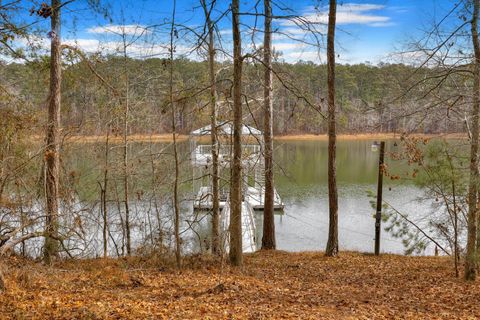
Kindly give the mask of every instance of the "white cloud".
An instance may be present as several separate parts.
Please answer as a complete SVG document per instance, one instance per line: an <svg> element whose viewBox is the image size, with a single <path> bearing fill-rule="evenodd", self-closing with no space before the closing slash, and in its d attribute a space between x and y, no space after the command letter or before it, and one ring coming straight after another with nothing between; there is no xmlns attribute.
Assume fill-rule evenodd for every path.
<svg viewBox="0 0 480 320"><path fill-rule="evenodd" d="M231 35L232 33L232 29L221 29L220 31L219 29L219 34L224 35Z"/></svg>
<svg viewBox="0 0 480 320"><path fill-rule="evenodd" d="M299 50L301 51L293 51L285 53L282 54L281 58L285 60L287 62L297 62L301 60L308 61L312 61L316 63L320 63L326 61L324 56L323 54L319 52L314 50L308 51L303 51Z"/></svg>
<svg viewBox="0 0 480 320"><path fill-rule="evenodd" d="M410 11L408 7L400 6L390 6L389 5L388 10L392 11L396 13L406 13Z"/></svg>
<svg viewBox="0 0 480 320"><path fill-rule="evenodd" d="M323 52L319 55L318 50L314 44L319 41L323 42L323 37L313 35L312 31L317 35L326 35L328 20L328 6L324 6L319 8L307 7L304 11L301 17L291 20L279 21L280 26L277 36L274 36L274 42L273 47L277 50L282 52L282 57L289 62L294 62L300 60L309 60L321 63L326 61ZM395 24L388 15L382 13L388 9L385 5L366 3L346 3L338 6L336 20L337 25L364 25L372 27L388 27ZM344 59L338 58L339 61L350 61ZM302 40L300 42L292 39ZM344 50L339 50L340 54Z"/></svg>
<svg viewBox="0 0 480 320"><path fill-rule="evenodd" d="M64 43L75 46L85 52L90 53L101 52L105 54L117 54L123 52L123 41L104 41L104 42L94 39L76 39L74 40L65 40ZM126 51L128 56L143 59L141 58L156 57L166 57L169 55L168 44L156 43L154 44L140 41L127 45ZM190 47L182 45L176 45L175 51L175 55L180 55L188 53L191 49Z"/></svg>
<svg viewBox="0 0 480 320"><path fill-rule="evenodd" d="M426 60L431 54L431 52L426 52L418 50L418 51L396 52L392 53L385 57L384 56L384 60L387 60L398 63L403 63L407 64L416 65L420 64Z"/></svg>
<svg viewBox="0 0 480 320"><path fill-rule="evenodd" d="M385 22L378 22L370 23L369 26L374 27L388 27L395 26L396 24L396 23L389 21Z"/></svg>
<svg viewBox="0 0 480 320"><path fill-rule="evenodd" d="M80 38L78 39L63 39L61 43L75 47L87 53L92 53L101 52L105 54L118 54L123 52L123 41L102 41L92 38ZM168 48L169 44L160 42L150 43L143 41L137 41L127 45L127 55L133 57L141 59L151 57L168 57L169 53ZM32 37L28 40L24 39L18 40L16 47L21 47L28 48L34 46L47 54L50 47L50 39L39 37ZM188 53L193 49L187 45L178 44L175 48L175 54L176 56ZM192 57L195 58L195 52Z"/></svg>
<svg viewBox="0 0 480 320"><path fill-rule="evenodd" d="M385 8L385 6L384 5L374 4L366 4L350 3L346 3L337 7L337 12L348 11L355 11L360 12L367 11L380 10Z"/></svg>
<svg viewBox="0 0 480 320"><path fill-rule="evenodd" d="M16 38L16 39L14 43L14 47L28 47L45 48L49 48L50 46L50 39L43 37L35 35L29 35L31 36Z"/></svg>
<svg viewBox="0 0 480 320"><path fill-rule="evenodd" d="M98 40L94 39L77 39L73 40L71 39L67 39L62 42L68 45L77 47L81 49L86 52L90 53L98 51L98 50L100 43Z"/></svg>
<svg viewBox="0 0 480 320"><path fill-rule="evenodd" d="M337 25L359 24L370 25L375 24L384 23L391 22L391 18L384 15L375 14L375 11L385 9L385 5L371 4L366 4L347 3L338 6L337 10L336 21ZM316 10L310 6L302 16L294 21L288 21L281 23L285 26L293 26L297 24L301 24L306 21L312 24L328 24L328 8L323 7L322 9Z"/></svg>
<svg viewBox="0 0 480 320"><path fill-rule="evenodd" d="M279 51L290 50L296 50L304 48L307 46L305 43L299 42L295 42L291 41L293 42L287 42L273 43L272 45L274 49L275 50Z"/></svg>
<svg viewBox="0 0 480 320"><path fill-rule="evenodd" d="M139 35L151 33L146 26L138 25L108 25L104 26L99 26L86 29L88 33L99 34L115 34L120 35L124 34L129 35L135 35L139 36Z"/></svg>
<svg viewBox="0 0 480 320"><path fill-rule="evenodd" d="M292 37L306 35L310 33L310 31L314 31L321 34L326 34L327 30L326 26L322 25L317 25L313 27L312 26L311 30L297 26L291 26L284 28L280 29L280 33Z"/></svg>

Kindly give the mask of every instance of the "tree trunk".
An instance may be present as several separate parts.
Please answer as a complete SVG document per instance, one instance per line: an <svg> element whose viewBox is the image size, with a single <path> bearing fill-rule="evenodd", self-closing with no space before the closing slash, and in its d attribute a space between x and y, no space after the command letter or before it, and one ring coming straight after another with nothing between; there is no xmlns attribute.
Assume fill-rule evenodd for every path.
<svg viewBox="0 0 480 320"><path fill-rule="evenodd" d="M334 42L335 38L336 8L336 0L330 0L328 25L327 46L327 62L328 76L327 80L328 90L328 180L329 202L329 233L325 256L336 256L338 253L338 199L336 177L336 131L335 108L335 51Z"/></svg>
<svg viewBox="0 0 480 320"><path fill-rule="evenodd" d="M128 182L129 184L128 173L128 128L129 106L129 80L127 64L128 63L126 35L125 32L122 34L123 40L124 68L125 78L125 92L124 111L123 146L123 174L124 194L125 216L126 242L127 255L130 256L131 254L131 243L130 222L129 199L129 189Z"/></svg>
<svg viewBox="0 0 480 320"><path fill-rule="evenodd" d="M458 215L456 199L456 193L455 182L453 178L452 180L452 184L453 204L454 228L454 259L455 275L458 279L459 275L459 271L458 267L459 261L458 238Z"/></svg>
<svg viewBox="0 0 480 320"><path fill-rule="evenodd" d="M6 289L6 287L4 277L2 272L0 269L0 292L4 292Z"/></svg>
<svg viewBox="0 0 480 320"><path fill-rule="evenodd" d="M181 253L180 232L179 228L180 224L180 213L178 197L179 164L176 136L176 106L174 100L173 88L174 84L173 82L174 46L175 23L176 5L176 1L174 0L173 3L173 7L172 20L170 34L170 47L169 49L170 53L169 92L170 102L172 110L172 127L173 149L175 165L174 188L173 200L174 204L174 214L175 218L174 222L175 236L175 240L176 248L175 252L177 268L180 269L181 267Z"/></svg>
<svg viewBox="0 0 480 320"><path fill-rule="evenodd" d="M106 195L107 197L108 177L108 168L109 146L109 141L110 125L108 125L107 130L105 146L105 153L104 174L104 178L102 190L102 203L103 229L102 236L103 234L103 257L106 258L108 254L108 221L107 204Z"/></svg>
<svg viewBox="0 0 480 320"><path fill-rule="evenodd" d="M272 13L270 0L264 0L265 23L264 38L264 66L265 70L264 79L264 141L265 181L264 212L262 249L276 249L275 232L274 209L274 184L273 161L273 141L272 137L273 131L273 123L272 118L273 114L272 95L272 79L271 30L271 17Z"/></svg>
<svg viewBox="0 0 480 320"><path fill-rule="evenodd" d="M219 157L219 147L217 139L217 96L215 70L215 58L214 27L210 16L213 10L216 0L212 1L210 9L208 9L205 0L201 0L202 5L205 13L209 39L208 42L208 60L209 70L211 114L211 134L212 156L212 167L211 167L212 183L212 252L217 255L221 253L220 247L219 220L219 171L218 159Z"/></svg>
<svg viewBox="0 0 480 320"><path fill-rule="evenodd" d="M58 219L59 201L58 197L59 181L59 138L60 118L61 96L61 52L60 29L60 0L52 0L51 5L52 9L51 22L51 42L50 75L50 90L48 104L48 116L45 157L46 165L45 173L46 217L46 232L44 252L44 259L47 264L51 263L52 257L57 255L58 243L56 239L58 231Z"/></svg>
<svg viewBox="0 0 480 320"><path fill-rule="evenodd" d="M242 150L241 136L242 128L242 104L241 100L242 84L242 68L241 45L241 39L239 27L239 0L232 0L232 19L233 41L233 120L233 162L231 166L230 195L230 224L229 228L230 234L230 244L229 257L232 265L239 266L243 264L242 235L241 215L242 205L242 186L243 182L242 175L242 166L241 162Z"/></svg>
<svg viewBox="0 0 480 320"><path fill-rule="evenodd" d="M480 46L478 36L478 17L480 5L480 0L474 0L474 5L471 23L472 40L475 58L474 63L474 86L472 92L473 102L471 116L471 135L470 170L470 177L468 193L468 229L466 255L465 268L465 280L475 280L476 276L476 252L477 230L477 194L479 178L478 159L479 125L480 95Z"/></svg>

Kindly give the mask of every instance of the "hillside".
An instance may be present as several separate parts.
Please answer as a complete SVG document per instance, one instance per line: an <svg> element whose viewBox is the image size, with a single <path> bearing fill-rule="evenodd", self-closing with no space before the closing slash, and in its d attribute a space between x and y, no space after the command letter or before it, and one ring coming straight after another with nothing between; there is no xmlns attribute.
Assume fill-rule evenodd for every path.
<svg viewBox="0 0 480 320"><path fill-rule="evenodd" d="M233 268L225 265L220 273L221 265L205 257L196 257L188 259L182 271L178 272L167 264L149 259L136 258L131 260L89 260L60 262L49 268L40 264L14 259L8 260L6 276L8 291L0 296L0 315L9 315L11 319L121 319L344 319L378 319L383 318L430 319L470 319L480 317L480 283L467 283L454 277L451 260L444 257L413 257L385 255L379 257L358 253L343 253L337 258L325 258L322 253L259 252L247 256L243 269Z"/></svg>
<svg viewBox="0 0 480 320"><path fill-rule="evenodd" d="M357 65L338 65L336 71L337 104L339 133L353 134L379 132L399 133L404 131L430 134L463 131L463 116L457 118L441 108L431 108L438 103L435 99L446 99L441 104L448 103L453 90L448 80L443 86L439 97L426 96L421 88L409 88L415 83L426 78L436 79L444 70L427 68L415 71L414 67L401 64ZM273 129L275 135L310 134L325 134L327 129L325 120L327 71L326 66L307 62L290 63L274 62L276 75L273 79L273 107L275 114ZM64 132L73 135L105 135L109 126L112 134L122 134L123 101L106 88L92 73L86 63L65 64L62 87L62 125ZM129 133L143 135L167 133L171 131L170 124L171 115L166 84L169 76L165 60L156 58L143 60L129 59L126 67L132 74L129 96L134 103L130 111ZM179 132L184 134L209 123L208 92L207 63L178 58L174 64L175 98L178 105L176 118ZM20 97L19 107L7 103L7 94L3 106L5 110L25 111L35 121L30 126L36 134L43 134L44 117L43 106L48 93L48 67L42 59L28 64L0 64L0 76L4 79L6 91ZM245 121L261 129L264 123L258 98L263 94L261 83L258 77L258 67L246 63L244 78L244 94L252 100L245 112ZM124 70L123 61L112 56L94 62L95 70L122 95L126 88L118 80ZM230 101L231 65L223 63L218 78L219 101ZM222 104L218 111L219 120L231 120L231 106ZM434 80L423 80L424 85L436 85ZM463 114L463 108L459 106L458 113ZM408 97L402 95L409 89ZM465 81L456 78L451 81Z"/></svg>

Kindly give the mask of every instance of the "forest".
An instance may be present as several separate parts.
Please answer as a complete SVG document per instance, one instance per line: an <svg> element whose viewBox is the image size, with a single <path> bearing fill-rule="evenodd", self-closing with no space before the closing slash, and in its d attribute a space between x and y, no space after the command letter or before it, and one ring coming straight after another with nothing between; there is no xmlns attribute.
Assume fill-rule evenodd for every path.
<svg viewBox="0 0 480 320"><path fill-rule="evenodd" d="M338 129L340 133L370 133L374 132L397 133L407 132L433 134L462 132L463 126L462 121L448 115L445 110L425 106L439 102L432 99L420 100L422 92L416 88L408 98L402 96L404 92L424 77L441 77L447 70L442 68L418 70L414 67L402 64L381 64L377 65L359 64L355 65L339 65L336 70L336 100L338 104ZM303 134L326 134L326 125L321 116L311 105L317 105L322 112L326 112L326 66L302 61L293 64L275 61L274 66L281 78L273 78L273 93L278 117L273 128L275 135ZM112 94L92 73L87 63L74 61L64 63L62 90L64 96L62 100L64 119L62 126L69 135L104 135L107 124L111 122L114 130L121 132L121 110L112 114L112 110L120 108L108 99ZM137 60L128 58L126 68L139 72L131 79L130 92L132 98L143 97L132 109L129 134L158 134L171 132L170 113L165 89L155 92L168 78L168 71L165 59L149 59ZM179 102L176 118L179 133L187 134L208 121L208 93L200 91L207 80L207 63L178 57L174 63L175 93ZM49 72L47 57L41 57L28 64L2 64L1 72L6 90L27 102L30 107L29 113L41 124L46 115L40 107L48 92L48 86L41 86L48 83ZM92 65L108 83L112 83L122 68L123 61L116 56L96 57ZM218 75L219 91L223 99L230 97L232 64L227 63L217 66L223 72ZM246 81L258 81L258 66L246 65L244 69ZM253 108L247 123L263 125L258 103ZM246 87L245 95L257 100L261 93L258 87ZM445 96L451 95L456 86L442 86ZM219 119L228 119L228 110L219 110ZM417 75L405 81L416 70ZM155 125L144 126L145 120Z"/></svg>
<svg viewBox="0 0 480 320"><path fill-rule="evenodd" d="M0 319L479 319L480 223L480 44L478 30L480 0L401 3L397 0L352 2L332 0L262 1L173 0L165 3L94 0L52 0L48 2L13 0L0 3ZM387 40L396 45L377 60L374 56ZM354 58L353 51L363 51L373 59ZM412 23L406 15L421 17L422 25Z"/></svg>

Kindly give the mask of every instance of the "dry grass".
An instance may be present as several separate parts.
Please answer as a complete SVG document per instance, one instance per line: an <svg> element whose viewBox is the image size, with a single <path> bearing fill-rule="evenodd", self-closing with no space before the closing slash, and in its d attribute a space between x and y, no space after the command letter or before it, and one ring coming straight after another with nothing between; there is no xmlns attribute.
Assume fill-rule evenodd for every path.
<svg viewBox="0 0 480 320"><path fill-rule="evenodd" d="M128 136L128 141L133 142L169 142L173 141L172 134L154 134L150 135L137 134ZM97 143L106 141L106 136L102 135L91 135L89 136L69 136L66 138L66 142L73 143ZM123 136L119 135L111 135L108 140L112 143L119 143L123 142ZM188 139L188 135L177 135L177 141L184 141ZM31 137L32 141L41 141L45 137L36 135Z"/></svg>
<svg viewBox="0 0 480 320"><path fill-rule="evenodd" d="M449 258L435 257L408 257L389 255L378 257L356 253L342 253L338 258L326 258L320 253L260 252L246 257L245 265L242 269L226 267L220 273L218 264L211 259L196 257L188 261L181 273L170 267L137 258L128 260L88 260L63 262L51 267L12 259L7 262L6 275L8 290L0 296L0 314L2 319L385 319L474 319L480 317L480 283L469 284L453 277L452 266Z"/></svg>
<svg viewBox="0 0 480 320"><path fill-rule="evenodd" d="M382 140L397 139L401 137L401 134L387 133L365 133L363 134L340 134L336 136L338 140L352 141L357 140ZM325 134L318 135L308 134L300 134L296 135L292 135L276 136L274 140L287 141L327 141L329 137ZM439 137L447 139L463 139L467 137L463 134L411 134L409 136L431 139L429 138L439 138Z"/></svg>
<svg viewBox="0 0 480 320"><path fill-rule="evenodd" d="M362 133L360 134L338 134L336 139L349 141L358 140L384 140L400 138L400 134L386 133ZM287 135L275 136L273 140L284 141L328 141L328 136L324 134L314 135L316 134L291 134ZM128 136L128 141L133 142L172 142L173 140L172 135L168 133L162 134L151 134L153 135L136 134ZM104 143L106 138L105 136L68 136L65 141L71 143ZM465 139L468 137L464 134L451 133L449 134L410 134L409 136L429 139L434 138L457 139ZM123 136L110 136L108 140L112 143L119 143L123 142ZM178 141L184 141L188 140L189 136L185 134L180 134L176 136ZM43 137L41 136L32 136L31 140L35 142L42 141ZM204 135L203 140L207 141L211 138Z"/></svg>
<svg viewBox="0 0 480 320"><path fill-rule="evenodd" d="M358 140L386 140L400 138L401 134L385 133L364 133L360 134L338 134L336 139L341 140L349 141ZM283 141L327 141L329 137L325 134L316 135L312 134L290 134L286 135L280 135L274 136L274 140ZM157 134L145 135L141 134L129 135L127 139L131 142L173 142L172 134ZM65 141L69 143L104 143L107 136L98 136L92 135L90 136L68 136ZM425 138L432 138L461 139L467 138L466 134L410 134L409 136ZM110 136L108 140L112 143L119 143L123 142L123 137L118 135L116 136ZM185 141L189 139L189 136L185 134L177 134L177 141ZM44 138L43 136L35 135L30 138L35 142L41 142ZM204 136L196 139L207 141L211 138L208 136Z"/></svg>

